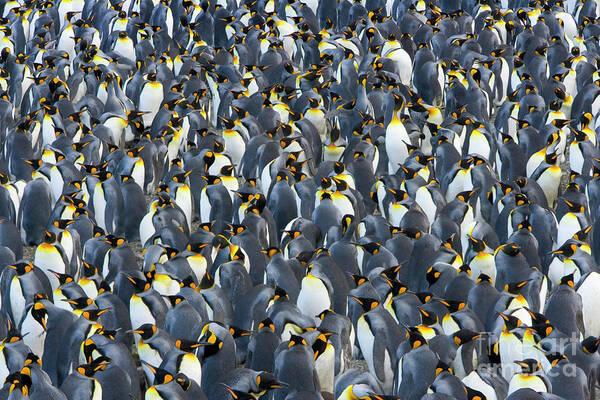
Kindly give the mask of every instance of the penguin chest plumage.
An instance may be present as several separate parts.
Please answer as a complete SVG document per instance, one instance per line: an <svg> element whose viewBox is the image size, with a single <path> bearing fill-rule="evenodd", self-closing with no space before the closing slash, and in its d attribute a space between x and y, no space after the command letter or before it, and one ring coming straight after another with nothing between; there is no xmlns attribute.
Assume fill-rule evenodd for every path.
<svg viewBox="0 0 600 400"><path fill-rule="evenodd" d="M240 133L234 130L227 129L223 132L223 136L225 143L225 153L231 157L233 164L239 165L244 154L246 145L244 140Z"/></svg>
<svg viewBox="0 0 600 400"><path fill-rule="evenodd" d="M206 272L207 266L207 261L205 257L201 254L194 254L186 258L189 265L198 281L200 281Z"/></svg>
<svg viewBox="0 0 600 400"><path fill-rule="evenodd" d="M102 387L99 381L94 378L93 379L93 393L91 399L92 400L102 400Z"/></svg>
<svg viewBox="0 0 600 400"><path fill-rule="evenodd" d="M200 362L196 356L192 353L187 353L182 355L179 361L178 372L185 374L188 378L193 380L199 385L201 385L201 381L202 375Z"/></svg>
<svg viewBox="0 0 600 400"><path fill-rule="evenodd" d="M502 369L502 376L509 382L514 372L514 367L518 367L514 363L515 361L519 361L523 359L522 344L518 337L515 334L507 332L502 332L498 342L499 352L502 365L507 367Z"/></svg>
<svg viewBox="0 0 600 400"><path fill-rule="evenodd" d="M144 189L145 177L145 169L144 162L142 158L138 158L135 162L131 172L131 175L135 183L137 183L143 191Z"/></svg>
<svg viewBox="0 0 600 400"><path fill-rule="evenodd" d="M455 198L457 194L465 190L465 183L468 170L464 169L459 169L456 173L452 180L449 184L446 191L446 197L445 195L447 201L451 201Z"/></svg>
<svg viewBox="0 0 600 400"><path fill-rule="evenodd" d="M469 140L469 145L468 154L477 154L489 161L491 151L489 142L486 136L475 128L471 133Z"/></svg>
<svg viewBox="0 0 600 400"><path fill-rule="evenodd" d="M42 325L38 321L34 319L30 312L28 312L21 325L20 331L23 336L23 342L28 345L33 353L37 355L42 356L44 350L44 346L46 335L46 331Z"/></svg>
<svg viewBox="0 0 600 400"><path fill-rule="evenodd" d="M127 126L127 121L121 117L116 116L105 119L103 125L109 129L111 133L111 137L113 141L113 144L118 145L121 143L125 129Z"/></svg>
<svg viewBox="0 0 600 400"><path fill-rule="evenodd" d="M472 259L469 265L471 269L471 275L475 280L482 273L487 275L491 278L492 282L495 282L496 276L496 270L495 259L493 255L488 253L480 252Z"/></svg>
<svg viewBox="0 0 600 400"><path fill-rule="evenodd" d="M408 155L408 149L407 144L410 144L411 142L405 127L397 117L394 117L386 129L385 140L385 147L389 162L389 173L392 174L396 172L400 164L404 163Z"/></svg>
<svg viewBox="0 0 600 400"><path fill-rule="evenodd" d="M175 201L177 205L181 208L185 215L190 229L194 217L193 212L193 200L192 196L191 191L188 185L184 184L176 189L175 197Z"/></svg>
<svg viewBox="0 0 600 400"><path fill-rule="evenodd" d="M333 346L328 343L325 350L315 361L315 369L319 378L320 387L322 392L334 393L335 358L335 350Z"/></svg>
<svg viewBox="0 0 600 400"><path fill-rule="evenodd" d="M51 167L50 172L50 185L51 189L52 197L54 201L60 197L62 193L64 184L64 180L58 167L56 165Z"/></svg>
<svg viewBox="0 0 600 400"><path fill-rule="evenodd" d="M135 62L136 57L135 56L135 50L132 39L127 38L120 38L115 41L113 51L121 56Z"/></svg>
<svg viewBox="0 0 600 400"><path fill-rule="evenodd" d="M163 86L160 82L150 81L145 84L140 92L139 105L140 111L147 112L142 117L145 126L149 127L160 109L164 97Z"/></svg>
<svg viewBox="0 0 600 400"><path fill-rule="evenodd" d="M107 204L104 193L102 182L98 182L95 187L94 191L93 198L94 213L96 221L99 227L106 231L110 227L107 227L106 220L106 208Z"/></svg>
<svg viewBox="0 0 600 400"><path fill-rule="evenodd" d="M580 223L578 216L574 212L565 213L559 222L558 226L557 241L556 245L559 247L565 242L573 237L574 233L575 234L583 228Z"/></svg>
<svg viewBox="0 0 600 400"><path fill-rule="evenodd" d="M337 208L340 212L341 215L348 215L346 214L354 215L354 208L350 200L347 196L342 193L338 192L333 192L331 196L333 203Z"/></svg>
<svg viewBox="0 0 600 400"><path fill-rule="evenodd" d="M140 239L141 243L145 244L148 239L154 235L155 231L154 224L153 226L152 220L155 213L151 211L146 213L141 222L139 228Z"/></svg>
<svg viewBox="0 0 600 400"><path fill-rule="evenodd" d="M373 352L375 338L367 321L364 315L361 315L357 322L357 337L361 351L370 371L375 371L374 367Z"/></svg>
<svg viewBox="0 0 600 400"><path fill-rule="evenodd" d="M310 317L314 317L323 311L329 309L331 306L331 301L329 293L323 281L309 273L302 281L300 291L298 295L297 304L300 310L306 315Z"/></svg>
<svg viewBox="0 0 600 400"><path fill-rule="evenodd" d="M142 298L135 294L130 298L130 318L132 327L138 327L144 324L149 323L154 325L156 322L155 318L148 306L145 303Z"/></svg>
<svg viewBox="0 0 600 400"><path fill-rule="evenodd" d="M329 143L331 144L325 145L323 147L323 160L326 161L336 161L340 160L340 159L344 153L345 149L345 146L338 146L333 143Z"/></svg>
<svg viewBox="0 0 600 400"><path fill-rule="evenodd" d="M318 132L321 138L322 143L326 140L327 128L327 124L325 114L322 109L316 108L312 108L307 110L305 117L307 119L314 125Z"/></svg>
<svg viewBox="0 0 600 400"><path fill-rule="evenodd" d="M588 336L600 336L600 319L597 318L597 311L600 304L600 298L597 291L600 284L600 275L596 272L592 272L584 280L577 290L577 293L581 296L583 308L583 318L585 329L585 334Z"/></svg>
<svg viewBox="0 0 600 400"><path fill-rule="evenodd" d="M408 209L404 204L393 202L389 204L387 219L392 226L399 226L403 216L405 215Z"/></svg>
<svg viewBox="0 0 600 400"><path fill-rule="evenodd" d="M12 280L10 287L10 302L12 314L15 320L20 320L24 310L26 303L19 278L16 275Z"/></svg>
<svg viewBox="0 0 600 400"><path fill-rule="evenodd" d="M536 392L540 392L544 393L548 391L548 389L545 383L541 377L534 375L527 375L515 374L510 381L509 384L508 395L522 388L531 388Z"/></svg>
<svg viewBox="0 0 600 400"><path fill-rule="evenodd" d="M58 279L49 271L52 270L61 273L66 273L66 265L62 255L58 249L58 248L51 244L43 243L37 247L34 258L34 264L44 271L52 284L53 288L58 287Z"/></svg>
<svg viewBox="0 0 600 400"><path fill-rule="evenodd" d="M554 204L558 195L558 191L560 183L561 175L561 168L556 165L552 165L545 170L539 177L537 181L546 196L549 206L553 207Z"/></svg>
<svg viewBox="0 0 600 400"><path fill-rule="evenodd" d="M172 296L178 294L180 287L178 282L169 276L165 274L156 274L154 279L152 283L152 288L158 292L162 296Z"/></svg>
<svg viewBox="0 0 600 400"><path fill-rule="evenodd" d="M210 222L211 209L211 205L210 200L207 193L206 187L204 188L203 188L201 192L200 207L200 212L201 222L203 223Z"/></svg>
<svg viewBox="0 0 600 400"><path fill-rule="evenodd" d="M498 400L496 392L493 386L485 382L477 372L476 370L475 370L461 380L467 386L473 389L477 390L481 392L485 395L488 400Z"/></svg>

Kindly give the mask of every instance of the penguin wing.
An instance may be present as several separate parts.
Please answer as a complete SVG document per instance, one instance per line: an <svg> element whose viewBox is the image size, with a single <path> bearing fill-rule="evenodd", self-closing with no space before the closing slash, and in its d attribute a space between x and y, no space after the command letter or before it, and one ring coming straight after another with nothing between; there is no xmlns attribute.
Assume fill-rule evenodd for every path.
<svg viewBox="0 0 600 400"><path fill-rule="evenodd" d="M385 378L385 370L386 366L384 364L385 357L385 353L387 350L387 340L385 340L386 335L386 331L382 328L376 328L373 332L374 335L373 352L372 356L373 360L372 364L376 377L382 382Z"/></svg>
<svg viewBox="0 0 600 400"><path fill-rule="evenodd" d="M575 316L575 320L577 327L579 331L583 336L584 337L586 337L585 332L585 326L583 318L583 310L581 306L577 311Z"/></svg>

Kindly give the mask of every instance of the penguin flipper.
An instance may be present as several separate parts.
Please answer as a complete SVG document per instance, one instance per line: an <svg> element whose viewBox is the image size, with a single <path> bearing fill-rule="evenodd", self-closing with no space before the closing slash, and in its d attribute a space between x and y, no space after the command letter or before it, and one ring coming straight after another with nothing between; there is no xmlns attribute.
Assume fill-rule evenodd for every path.
<svg viewBox="0 0 600 400"><path fill-rule="evenodd" d="M586 338L585 331L585 326L583 318L583 312L581 307L577 312L575 316L575 321L578 329L582 336L582 337Z"/></svg>
<svg viewBox="0 0 600 400"><path fill-rule="evenodd" d="M377 329L373 332L375 338L373 346L373 355L372 353L373 362L372 363L374 371L372 371L377 379L383 382L385 379L385 367L384 363L385 357L385 353L387 350L386 343L387 345L387 340L385 340L386 334L383 329Z"/></svg>

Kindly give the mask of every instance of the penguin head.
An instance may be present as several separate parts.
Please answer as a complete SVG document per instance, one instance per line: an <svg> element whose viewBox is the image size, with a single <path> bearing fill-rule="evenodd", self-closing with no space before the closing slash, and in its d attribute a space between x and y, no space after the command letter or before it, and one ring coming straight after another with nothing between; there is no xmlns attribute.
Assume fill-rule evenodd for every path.
<svg viewBox="0 0 600 400"><path fill-rule="evenodd" d="M8 331L5 338L3 339L2 344L13 343L20 342L23 338L23 337L17 327L12 324L9 318L8 323Z"/></svg>
<svg viewBox="0 0 600 400"><path fill-rule="evenodd" d="M471 270L469 266L470 265L464 264L457 269L457 274L465 274L469 277L471 277Z"/></svg>
<svg viewBox="0 0 600 400"><path fill-rule="evenodd" d="M584 243L587 243L587 237L593 226L594 225L590 225L587 227L582 229L574 234L573 237L574 240Z"/></svg>
<svg viewBox="0 0 600 400"><path fill-rule="evenodd" d="M242 248L236 245L231 245L229 246L230 254L230 259L233 261L238 260L243 263L245 262L246 258L246 256Z"/></svg>
<svg viewBox="0 0 600 400"><path fill-rule="evenodd" d="M593 354L597 352L600 345L600 339L596 337L592 336L591 336L584 339L581 344L582 348L586 354Z"/></svg>
<svg viewBox="0 0 600 400"><path fill-rule="evenodd" d="M229 332L235 340L236 339L241 337L245 337L250 336L252 332L243 329L238 327L232 326L230 326L229 331Z"/></svg>
<svg viewBox="0 0 600 400"><path fill-rule="evenodd" d="M559 283L560 286L565 285L574 289L575 285L574 280L574 274L572 273L568 275L562 277Z"/></svg>
<svg viewBox="0 0 600 400"><path fill-rule="evenodd" d="M397 266L390 267L382 271L380 274L383 277L388 281L392 280L392 281L397 279L398 277L398 273L403 266L404 265L395 265Z"/></svg>
<svg viewBox="0 0 600 400"><path fill-rule="evenodd" d="M574 201L570 201L565 199L562 199L564 203L568 206L569 212L576 213L581 213L585 212L585 208L583 204L578 203Z"/></svg>
<svg viewBox="0 0 600 400"><path fill-rule="evenodd" d="M276 254L280 254L283 252L277 247L271 247L260 251L262 252L261 253L266 255L270 261Z"/></svg>
<svg viewBox="0 0 600 400"><path fill-rule="evenodd" d="M578 248L577 244L572 242L573 241L567 241L556 250L552 252L551 253L551 254L556 256L557 255L563 257L569 258L571 257L577 252Z"/></svg>
<svg viewBox="0 0 600 400"><path fill-rule="evenodd" d="M149 290L151 287L151 283L146 280L148 279L142 279L138 277L127 275L127 279L133 284L135 292L140 293Z"/></svg>
<svg viewBox="0 0 600 400"><path fill-rule="evenodd" d="M475 190L465 191L461 192L456 195L456 199L457 199L464 203L468 203L473 196L474 195L478 192L479 189L473 189Z"/></svg>
<svg viewBox="0 0 600 400"><path fill-rule="evenodd" d="M437 365L436 367L435 374L436 372L436 377L440 375L441 373L446 372L452 375L454 375L454 372L452 368L447 364L440 360Z"/></svg>
<svg viewBox="0 0 600 400"><path fill-rule="evenodd" d="M85 377L92 378L97 371L104 371L111 361L109 357L103 356L91 362L93 363L79 365L76 369L77 372Z"/></svg>
<svg viewBox="0 0 600 400"><path fill-rule="evenodd" d="M486 247L487 247L485 242L481 239L477 238L475 238L469 234L468 238L469 244L472 250L475 252L479 253L485 251Z"/></svg>
<svg viewBox="0 0 600 400"><path fill-rule="evenodd" d="M254 396L248 393L233 389L227 385L223 383L221 383L221 384L228 393L232 400L254 400L255 398Z"/></svg>
<svg viewBox="0 0 600 400"><path fill-rule="evenodd" d="M496 254L500 251L510 257L515 257L520 254L520 249L518 245L514 243L510 242L503 245L499 246L497 250L496 249Z"/></svg>
<svg viewBox="0 0 600 400"><path fill-rule="evenodd" d="M430 286L436 283L439 279L441 275L441 273L433 264L426 272L426 279L429 285Z"/></svg>
<svg viewBox="0 0 600 400"><path fill-rule="evenodd" d="M82 269L83 275L84 277L89 278L98 274L98 271L96 267L92 265L85 261L83 261L82 263L83 271ZM59 279L60 281L60 277L57 276ZM72 282L72 277L71 280Z"/></svg>
<svg viewBox="0 0 600 400"><path fill-rule="evenodd" d="M289 300L289 296L284 289L278 286L275 286L274 290L274 294L272 300L273 302L282 301L287 301Z"/></svg>
<svg viewBox="0 0 600 400"><path fill-rule="evenodd" d="M522 370L522 374L529 375L529 374L533 374L541 370L541 365L538 360L532 359L524 359L526 360L519 361L515 361L515 364L521 366Z"/></svg>
<svg viewBox="0 0 600 400"><path fill-rule="evenodd" d="M468 343L472 341L481 337L482 335L476 332L472 331L468 329L461 329L452 335L454 343L458 346Z"/></svg>
<svg viewBox="0 0 600 400"><path fill-rule="evenodd" d="M521 289L528 283L532 280L530 279L524 281L507 283L504 288L506 292L511 294L516 295L520 294Z"/></svg>
<svg viewBox="0 0 600 400"><path fill-rule="evenodd" d="M97 322L99 317L110 310L109 308L106 308L102 309L97 309L85 310L81 312L81 316L82 316L86 319L91 322Z"/></svg>
<svg viewBox="0 0 600 400"><path fill-rule="evenodd" d="M260 332L266 330L270 331L271 332L275 332L275 326L273 322L270 318L267 318L265 319L259 323L257 331Z"/></svg>
<svg viewBox="0 0 600 400"><path fill-rule="evenodd" d="M328 343L328 336L331 336L332 332L321 332L317 337L313 343L312 345L312 349L314 353L314 360L316 360L326 351Z"/></svg>
<svg viewBox="0 0 600 400"><path fill-rule="evenodd" d="M532 227L528 220L529 219L525 219L519 223L517 227L517 231L523 229L527 230L532 231Z"/></svg>
<svg viewBox="0 0 600 400"><path fill-rule="evenodd" d="M181 303L186 300L185 297L178 295L168 295L170 296L165 296L169 302L169 303L173 309L174 308ZM180 282L180 287L182 287L181 284Z"/></svg>
<svg viewBox="0 0 600 400"><path fill-rule="evenodd" d="M32 386L32 381L29 369L30 368L26 367L7 376L5 382L10 383L9 394L11 394L15 391L20 391L24 399L28 399L29 397L30 390Z"/></svg>
<svg viewBox="0 0 600 400"><path fill-rule="evenodd" d="M253 394L258 395L264 394L266 391L276 389L283 388L284 384L278 381L276 377L271 373L263 371L256 376L252 391Z"/></svg>
<svg viewBox="0 0 600 400"><path fill-rule="evenodd" d="M465 389L467 393L467 399L470 400L487 400L487 397L481 392L477 390L471 388L465 385Z"/></svg>
<svg viewBox="0 0 600 400"><path fill-rule="evenodd" d="M29 367L37 366L41 366L42 362L40 358L35 354L31 352L27 354L24 364L24 366Z"/></svg>
<svg viewBox="0 0 600 400"><path fill-rule="evenodd" d="M375 255L379 253L380 249L383 246L379 243L375 242L371 242L363 244L355 243L355 245L356 245L371 255Z"/></svg>
<svg viewBox="0 0 600 400"><path fill-rule="evenodd" d="M360 305L365 313L370 311L374 309L379 305L379 301L375 300L377 299L370 298L361 297L349 296Z"/></svg>
<svg viewBox="0 0 600 400"><path fill-rule="evenodd" d="M505 332L509 332L518 327L521 325L521 321L516 317L512 315L508 315L503 313L499 313L499 315L504 321L504 325L503 329Z"/></svg>
<svg viewBox="0 0 600 400"><path fill-rule="evenodd" d="M93 304L93 300L85 296L83 296L78 298L72 299L64 299L63 301L68 302L66 303L70 304L74 311L75 310L81 310L92 305Z"/></svg>
<svg viewBox="0 0 600 400"><path fill-rule="evenodd" d="M208 271L206 271L201 280L198 286L199 290L208 290L214 287L215 285L215 281Z"/></svg>
<svg viewBox="0 0 600 400"><path fill-rule="evenodd" d="M551 352L546 354L547 359L553 367L563 360L567 360L568 362L568 358L563 354L558 352Z"/></svg>
<svg viewBox="0 0 600 400"><path fill-rule="evenodd" d="M290 349L296 346L306 346L307 344L306 340L303 337L292 334L291 335L288 345L288 349L289 347Z"/></svg>
<svg viewBox="0 0 600 400"><path fill-rule="evenodd" d="M161 368L153 366L149 363L143 362L144 366L152 372L154 376L153 385L161 385L170 383L174 380L174 376L169 372Z"/></svg>
<svg viewBox="0 0 600 400"><path fill-rule="evenodd" d="M439 300L439 302L443 304L447 308L449 313L453 313L462 310L466 305L466 303L461 301L451 300Z"/></svg>
<svg viewBox="0 0 600 400"><path fill-rule="evenodd" d="M492 284L492 280L491 277L486 274L482 273L481 272L476 281L476 284L484 283L488 282L486 283Z"/></svg>
<svg viewBox="0 0 600 400"><path fill-rule="evenodd" d="M390 289L389 294L393 297L395 297L407 292L409 287L405 285L397 280L391 280L387 279L386 282L390 285Z"/></svg>
<svg viewBox="0 0 600 400"><path fill-rule="evenodd" d="M157 326L149 323L147 323L142 325L136 329L131 331L131 333L136 333L140 335L143 341L144 340L148 340L155 335L158 331L158 330Z"/></svg>
<svg viewBox="0 0 600 400"><path fill-rule="evenodd" d="M408 195L409 194L404 191L400 189L398 189L386 188L388 192L392 194L394 198L394 203L401 203L407 201L405 200L410 200Z"/></svg>
<svg viewBox="0 0 600 400"><path fill-rule="evenodd" d="M428 326L435 325L439 320L437 314L428 311L420 307L418 307L419 312L421 316L421 323L424 325Z"/></svg>
<svg viewBox="0 0 600 400"><path fill-rule="evenodd" d="M409 342L410 346L413 350L422 346L428 344L428 343L424 336L420 332L417 328L404 326L406 330L406 338Z"/></svg>
<svg viewBox="0 0 600 400"><path fill-rule="evenodd" d="M34 267L32 263L28 263L21 262L7 266L10 268L16 271L17 275L21 276L30 272L34 269Z"/></svg>
<svg viewBox="0 0 600 400"><path fill-rule="evenodd" d="M104 242L110 245L113 249L126 243L126 241L124 238L120 238L116 237L113 235L107 235L104 240Z"/></svg>
<svg viewBox="0 0 600 400"><path fill-rule="evenodd" d="M49 231L45 231L44 234L44 243L50 244L54 244L56 242L57 238L55 233Z"/></svg>
<svg viewBox="0 0 600 400"><path fill-rule="evenodd" d="M47 330L47 326L46 322L48 317L48 312L46 308L42 302L40 301L36 301L38 302L35 302L32 308L31 313L32 317L45 329L43 330Z"/></svg>
<svg viewBox="0 0 600 400"><path fill-rule="evenodd" d="M349 273L349 275L354 282L356 287L358 287L365 283L369 282L369 280L367 277L360 275Z"/></svg>
<svg viewBox="0 0 600 400"><path fill-rule="evenodd" d="M175 382L186 392L191 388L192 384L192 382L185 374L181 373L177 373L175 376Z"/></svg>
<svg viewBox="0 0 600 400"><path fill-rule="evenodd" d="M202 344L198 342L183 339L179 339L175 341L175 347L176 347L180 350L189 353L194 352L196 348L200 347Z"/></svg>
<svg viewBox="0 0 600 400"><path fill-rule="evenodd" d="M414 294L418 297L418 298L421 303L422 304L426 304L433 299L434 299L434 294L430 292L418 292Z"/></svg>

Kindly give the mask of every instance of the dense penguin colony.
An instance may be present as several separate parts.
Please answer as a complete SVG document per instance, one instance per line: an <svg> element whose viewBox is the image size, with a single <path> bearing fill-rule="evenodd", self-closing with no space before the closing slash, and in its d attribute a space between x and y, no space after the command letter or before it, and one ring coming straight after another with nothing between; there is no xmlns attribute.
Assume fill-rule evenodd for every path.
<svg viewBox="0 0 600 400"><path fill-rule="evenodd" d="M0 400L392 400L534 400L543 399L588 400L600 398L600 143L600 4L593 0L232 0L2 0L0 8Z"/></svg>

